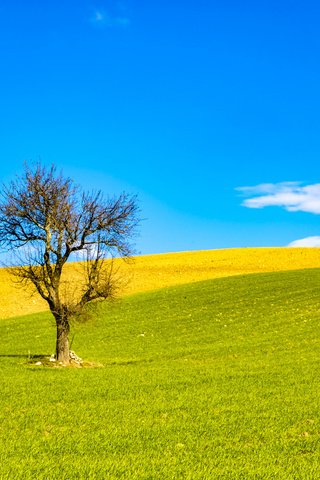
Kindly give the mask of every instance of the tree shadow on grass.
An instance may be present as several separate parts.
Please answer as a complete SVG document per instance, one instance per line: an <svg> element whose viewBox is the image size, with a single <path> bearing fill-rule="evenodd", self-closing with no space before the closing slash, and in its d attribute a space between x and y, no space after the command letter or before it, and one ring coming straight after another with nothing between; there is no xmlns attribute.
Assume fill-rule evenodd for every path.
<svg viewBox="0 0 320 480"><path fill-rule="evenodd" d="M109 365L112 366L126 366L139 364L144 363L150 363L154 361L154 359L150 358L146 359L129 360L125 361L118 361L110 362Z"/></svg>
<svg viewBox="0 0 320 480"><path fill-rule="evenodd" d="M0 358L18 358L35 359L47 357L50 357L50 354L0 354Z"/></svg>

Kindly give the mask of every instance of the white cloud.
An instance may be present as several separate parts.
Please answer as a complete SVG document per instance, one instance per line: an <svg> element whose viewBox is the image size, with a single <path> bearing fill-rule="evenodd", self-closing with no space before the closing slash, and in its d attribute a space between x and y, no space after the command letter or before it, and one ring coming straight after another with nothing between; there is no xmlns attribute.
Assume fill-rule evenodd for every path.
<svg viewBox="0 0 320 480"><path fill-rule="evenodd" d="M292 242L287 246L290 247L320 247L320 236L312 236L308 237L296 240Z"/></svg>
<svg viewBox="0 0 320 480"><path fill-rule="evenodd" d="M241 192L245 196L251 198L246 198L242 203L243 206L250 208L263 208L269 206L276 206L281 207L288 211L302 211L316 214L320 214L320 184L315 184L303 186L300 182L281 182L283 183L269 184L262 184L255 186L238 187L237 190Z"/></svg>
<svg viewBox="0 0 320 480"><path fill-rule="evenodd" d="M125 14L124 8L120 8L118 13L111 14L101 9L96 9L93 13L91 20L94 24L102 26L112 27L116 26L123 27L127 27L131 22L129 16Z"/></svg>
<svg viewBox="0 0 320 480"><path fill-rule="evenodd" d="M95 10L92 20L98 23L104 22L105 18L105 16L103 12L98 10Z"/></svg>

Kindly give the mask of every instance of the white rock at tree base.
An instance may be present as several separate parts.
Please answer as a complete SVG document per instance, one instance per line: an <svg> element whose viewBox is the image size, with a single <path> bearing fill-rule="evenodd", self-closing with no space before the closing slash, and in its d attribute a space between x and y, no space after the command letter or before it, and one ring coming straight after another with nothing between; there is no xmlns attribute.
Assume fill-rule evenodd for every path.
<svg viewBox="0 0 320 480"><path fill-rule="evenodd" d="M69 355L70 359L75 361L75 362L80 364L81 363L83 362L82 358L80 358L80 357L76 355L74 351L70 350Z"/></svg>

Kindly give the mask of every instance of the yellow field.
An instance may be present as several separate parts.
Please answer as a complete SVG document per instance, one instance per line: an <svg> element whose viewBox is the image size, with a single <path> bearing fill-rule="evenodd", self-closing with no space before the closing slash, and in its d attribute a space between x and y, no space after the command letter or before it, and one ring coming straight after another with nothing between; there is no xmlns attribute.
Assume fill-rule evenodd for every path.
<svg viewBox="0 0 320 480"><path fill-rule="evenodd" d="M128 284L122 289L122 295L153 290L168 286L221 277L243 274L309 268L320 268L320 248L247 248L243 249L236 249L201 251L153 255L135 257L134 261L129 263L121 262L121 275L129 280ZM47 309L46 303L36 295L30 297L30 292L24 291L14 285L8 272L4 269L0 269L0 289L1 293L0 312L1 318L43 311ZM76 286L80 280L79 264L68 264L66 279Z"/></svg>

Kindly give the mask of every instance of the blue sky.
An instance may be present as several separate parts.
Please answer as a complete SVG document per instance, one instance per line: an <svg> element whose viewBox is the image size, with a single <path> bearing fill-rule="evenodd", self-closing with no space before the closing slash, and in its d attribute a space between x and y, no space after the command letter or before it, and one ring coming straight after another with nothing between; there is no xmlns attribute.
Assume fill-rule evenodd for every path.
<svg viewBox="0 0 320 480"><path fill-rule="evenodd" d="M99 189L111 194L124 190L138 194L144 220L136 244L138 253L152 253L185 250L255 246L283 246L302 239L304 244L320 244L319 216L320 212L320 61L320 3L313 1L236 1L224 0L170 1L54 0L2 0L0 4L0 140L1 182L6 182L22 169L23 162L40 159L48 165L54 163L86 189Z"/></svg>

